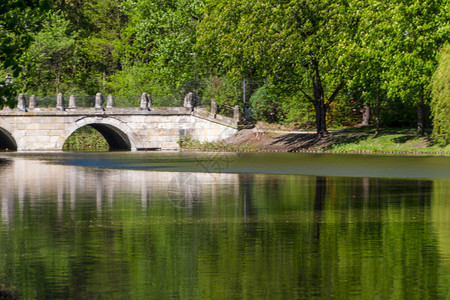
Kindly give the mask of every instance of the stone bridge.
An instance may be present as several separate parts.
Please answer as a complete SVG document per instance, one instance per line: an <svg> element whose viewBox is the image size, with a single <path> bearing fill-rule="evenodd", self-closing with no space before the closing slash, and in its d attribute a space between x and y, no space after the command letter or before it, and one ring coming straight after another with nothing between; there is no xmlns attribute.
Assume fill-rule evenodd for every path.
<svg viewBox="0 0 450 300"><path fill-rule="evenodd" d="M0 111L0 149L23 151L62 151L66 139L76 130L85 126L91 126L101 133L110 146L110 150L174 150L179 148L178 142L180 138L187 137L201 141L215 141L229 137L237 132L239 116L239 109L235 107L235 117L231 118L218 115L214 111L210 112L203 108L192 106L192 95L185 97L184 107L152 107L150 98L144 93L141 97L140 107L123 108L114 106L113 98L108 98L107 106L103 107L103 97L97 93L95 107L87 108L76 107L75 99L70 98L68 107L64 108L63 97L59 94L55 108L37 108L34 98L30 97L29 106L26 107L23 95L19 95L18 107L14 109L6 108Z"/></svg>

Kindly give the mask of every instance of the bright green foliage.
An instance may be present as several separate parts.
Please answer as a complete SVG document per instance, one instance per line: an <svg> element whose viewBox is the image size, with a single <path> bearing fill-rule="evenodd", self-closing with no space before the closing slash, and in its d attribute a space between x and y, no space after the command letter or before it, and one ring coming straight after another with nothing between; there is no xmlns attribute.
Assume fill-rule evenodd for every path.
<svg viewBox="0 0 450 300"><path fill-rule="evenodd" d="M354 41L355 33L358 29L359 14L356 3L345 1L315 1L295 0L288 3L267 0L250 2L243 1L207 1L205 16L199 28L198 47L209 61L211 66L219 66L223 71L242 76L268 76L280 88L291 93L301 92L309 102L313 104L315 109L317 130L320 135L326 134L326 111L353 73L357 46Z"/></svg>
<svg viewBox="0 0 450 300"><path fill-rule="evenodd" d="M123 61L130 65L137 62L148 64L151 71L150 75L163 81L174 89L179 87L186 80L193 80L195 57L192 55L196 37L196 27L200 18L200 10L203 4L202 0L180 0L162 1L140 0L126 0L124 4L124 10L128 13L130 21L124 32L124 36L117 50Z"/></svg>
<svg viewBox="0 0 450 300"><path fill-rule="evenodd" d="M283 111L283 123L287 125L310 130L315 127L315 115L314 108L311 103L305 100L304 101L298 100L305 96L301 94L294 94L289 96L284 94L280 101L280 97L278 102L281 102Z"/></svg>
<svg viewBox="0 0 450 300"><path fill-rule="evenodd" d="M250 98L250 102L252 109L254 119L260 120L271 123L279 123L283 118L284 112L283 107L279 105L279 99L274 92L274 87L270 84L266 84L258 89Z"/></svg>
<svg viewBox="0 0 450 300"><path fill-rule="evenodd" d="M440 47L449 37L450 32L449 27L445 25L446 19L446 8L445 1L439 0L424 1L412 0L396 0L391 3L390 8L391 18L389 21L389 29L388 36L384 37L386 54L390 54L389 95L397 95L404 99L409 99L411 102L417 100L419 92L426 88L434 71L436 63L436 56Z"/></svg>
<svg viewBox="0 0 450 300"><path fill-rule="evenodd" d="M389 54L386 48L390 41L384 39L390 31L390 25L392 18L391 5L385 1L380 1L375 0L371 1L365 1L365 3L361 8L360 27L356 34L355 39L358 46L358 52L359 58L357 71L351 79L348 86L350 95L358 95L366 101L376 103L377 99L381 97L386 97L387 83L387 73L390 67Z"/></svg>
<svg viewBox="0 0 450 300"><path fill-rule="evenodd" d="M0 75L0 110L4 105L12 107L15 105L16 85L5 85L5 73L11 72L14 79L18 76L21 69L18 62L22 54L28 47L32 39L30 33L34 26L39 20L40 14L48 8L48 3L44 0L5 0L0 2L0 71L6 71Z"/></svg>
<svg viewBox="0 0 450 300"><path fill-rule="evenodd" d="M388 73L388 95L406 102L417 104L417 114L418 136L424 135L424 106L429 100L428 86L436 65L436 56L440 47L444 42L449 40L450 31L448 26L448 22L446 1L438 0L425 1L413 0L397 0L391 2L391 10L392 16L388 25L389 31L384 40L388 42L385 47L389 58L390 67Z"/></svg>
<svg viewBox="0 0 450 300"><path fill-rule="evenodd" d="M448 43L442 50L438 66L434 74L431 82L432 92L432 103L433 122L434 126L433 131L434 135L443 139L447 142L450 142L450 46Z"/></svg>
<svg viewBox="0 0 450 300"><path fill-rule="evenodd" d="M126 12L122 11L121 6L122 1L112 0L85 0L80 8L83 16L80 21L74 20L73 23L79 26L80 37L78 46L82 59L78 65L79 75L76 79L78 84L90 94L94 94L100 91L105 92L113 92L117 87L113 90L107 90L107 85L111 78L115 73L120 71L123 66L120 62L120 58L116 54L121 42L120 38L122 29L126 26L128 19ZM84 82L90 82L90 85L85 85Z"/></svg>
<svg viewBox="0 0 450 300"><path fill-rule="evenodd" d="M87 151L91 151L95 150L100 151L106 151L110 148L108 144L104 138L98 131L93 128L89 126L84 127L80 128L70 135L64 143L63 150L75 151L73 150L83 151L81 150Z"/></svg>
<svg viewBox="0 0 450 300"><path fill-rule="evenodd" d="M219 107L219 110L223 111L232 112L233 107L239 104L242 98L242 89L239 82L234 81L228 79L224 77L212 76L205 83L203 89L203 98L209 100L214 100Z"/></svg>
<svg viewBox="0 0 450 300"><path fill-rule="evenodd" d="M59 94L62 82L70 82L72 73L76 72L77 54L75 51L75 42L77 37L77 33L70 30L70 23L63 14L50 12L42 29L33 36L34 41L22 57L21 61L23 66L22 77L22 84L25 90L30 89L35 92L42 92L47 93L53 91Z"/></svg>
<svg viewBox="0 0 450 300"><path fill-rule="evenodd" d="M106 83L106 87L108 91L116 95L139 95L144 92L155 95L164 95L172 93L164 83L160 82L158 77L152 76L153 72L151 67L142 63L136 63L130 66L127 65L123 70L117 71L109 77L109 79Z"/></svg>

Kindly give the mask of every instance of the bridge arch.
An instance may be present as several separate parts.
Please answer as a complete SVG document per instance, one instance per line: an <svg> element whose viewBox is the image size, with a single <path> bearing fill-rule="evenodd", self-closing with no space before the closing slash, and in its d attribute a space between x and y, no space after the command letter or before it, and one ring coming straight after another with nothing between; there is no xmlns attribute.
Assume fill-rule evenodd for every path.
<svg viewBox="0 0 450 300"><path fill-rule="evenodd" d="M16 151L17 149L17 144L10 132L5 129L1 127L0 128L0 150L9 150Z"/></svg>
<svg viewBox="0 0 450 300"><path fill-rule="evenodd" d="M68 129L65 137L63 137L62 146L64 144L68 137L78 129L87 126L89 126L97 130L105 139L109 145L110 150L120 150L135 151L140 145L140 139L127 124L115 118L109 117L86 117L78 120Z"/></svg>

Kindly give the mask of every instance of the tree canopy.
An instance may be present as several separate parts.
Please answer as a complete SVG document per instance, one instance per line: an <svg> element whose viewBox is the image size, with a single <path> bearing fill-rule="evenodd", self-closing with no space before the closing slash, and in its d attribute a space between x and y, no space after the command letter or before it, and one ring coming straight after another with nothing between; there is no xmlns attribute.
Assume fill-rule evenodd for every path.
<svg viewBox="0 0 450 300"><path fill-rule="evenodd" d="M276 122L295 121L293 115L298 114L297 124L310 124L303 119L313 111L318 136L326 136L328 126L336 125L333 120L348 118L347 124L353 122L352 112L359 111L362 103L369 107L390 110L389 105L402 108L417 105L418 132L423 134L427 109L430 105L436 117L436 100L431 101L430 84L432 76L435 83L441 72L436 72L439 49L450 40L450 10L448 1L432 0L423 2L416 0L336 0L294 0L286 1L262 0L253 1L241 0L169 0L82 0L76 1L12 0L0 2L0 68L3 74L0 79L0 97L8 96L9 101L1 104L14 105L13 94L17 92L32 94L53 94L57 92L91 95L100 92L129 95L142 93L163 94L185 93L198 88L201 96L221 99L232 104L242 104L240 97L251 96L239 91L242 81L260 83L246 90L254 93L259 87L264 89L264 97L254 97L251 104L270 111L259 111L258 115L277 115ZM6 73L12 74L14 84L5 84ZM206 83L193 82L198 77L207 78ZM414 118L408 111L407 122ZM219 82L228 84L218 86L212 83ZM257 101L266 101L265 105L258 105Z"/></svg>
<svg viewBox="0 0 450 300"><path fill-rule="evenodd" d="M442 50L438 66L434 74L431 82L432 92L432 108L434 128L434 134L450 143L450 44L447 44Z"/></svg>

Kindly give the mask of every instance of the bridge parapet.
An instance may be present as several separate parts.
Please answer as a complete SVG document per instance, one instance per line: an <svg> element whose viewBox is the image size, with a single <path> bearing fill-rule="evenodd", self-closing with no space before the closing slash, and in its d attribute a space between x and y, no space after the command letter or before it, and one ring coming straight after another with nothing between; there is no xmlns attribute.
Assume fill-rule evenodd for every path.
<svg viewBox="0 0 450 300"><path fill-rule="evenodd" d="M185 107L157 107L151 106L145 97L138 107L114 107L110 100L105 108L97 97L97 105L93 107L77 107L72 100L68 108L61 109L61 97L57 107L41 107L32 105L29 109L23 109L24 99L21 108L6 108L0 111L0 148L16 149L20 151L61 151L65 141L75 130L85 126L90 126L98 130L105 138L110 145L110 149L133 150L159 149L166 150L179 148L178 141L186 136L202 141L213 141L229 137L237 132L239 119L239 109L235 109L235 118L228 117L212 113L203 108L197 107L193 108L190 99L185 100Z"/></svg>
<svg viewBox="0 0 450 300"><path fill-rule="evenodd" d="M235 118L232 118L210 112L205 108L199 107L195 107L193 113L194 116L213 122L217 123L234 128L238 128L239 123L239 119L234 117Z"/></svg>
<svg viewBox="0 0 450 300"><path fill-rule="evenodd" d="M79 108L86 108L95 107L100 110L103 107L111 108L114 107L139 107L142 109L152 109L152 107L176 107L183 106L183 100L181 96L175 95L153 95L145 93L138 95L125 96L123 95L107 95L106 97L99 92L95 95L85 96L70 95L68 98L61 93L55 96L47 96L18 94L17 100L19 110L32 110L38 108L51 108L56 107L60 110Z"/></svg>

